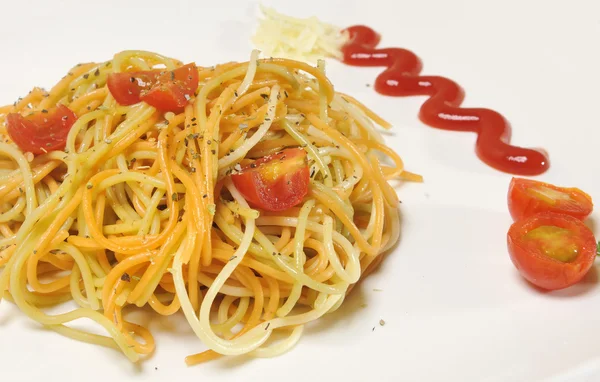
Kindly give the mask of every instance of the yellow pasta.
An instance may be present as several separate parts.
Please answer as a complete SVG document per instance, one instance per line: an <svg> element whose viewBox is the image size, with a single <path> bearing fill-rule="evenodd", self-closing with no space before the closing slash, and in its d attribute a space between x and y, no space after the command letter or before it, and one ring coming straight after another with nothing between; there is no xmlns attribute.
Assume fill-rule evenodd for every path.
<svg viewBox="0 0 600 382"><path fill-rule="evenodd" d="M148 329L126 319L125 312L148 306L159 315L183 314L208 351L186 358L189 365L227 355L273 356L289 350L299 339L305 324L337 309L350 289L398 240L400 227L397 195L388 183L389 179L421 180L419 176L405 171L401 159L364 120L386 128L390 125L353 98L338 94L324 74L324 62L315 67L287 59L259 59L255 51L248 62L198 67L199 86L179 113L162 112L144 102L120 106L106 83L112 73L181 68L182 62L147 51L124 51L108 62L77 65L48 92L37 88L19 102L0 108L0 297L13 301L28 317L55 331L78 340L118 349L134 362L152 353L156 344ZM293 146L306 151L310 175L309 191L300 204L281 211L268 211L248 203L229 176L255 160ZM7 116L46 112L61 104L77 115L63 147L34 155L19 148L10 137ZM67 324L85 316L105 328L105 336L88 333ZM44 308L71 300L80 307L64 314L49 315ZM287 339L272 346L266 343L275 330L288 334Z"/></svg>

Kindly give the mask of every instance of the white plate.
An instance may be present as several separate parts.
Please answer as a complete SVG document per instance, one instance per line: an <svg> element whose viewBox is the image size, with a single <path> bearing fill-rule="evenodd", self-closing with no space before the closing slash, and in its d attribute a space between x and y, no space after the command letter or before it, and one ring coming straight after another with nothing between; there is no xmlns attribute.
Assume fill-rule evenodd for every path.
<svg viewBox="0 0 600 382"><path fill-rule="evenodd" d="M422 98L388 98L375 94L370 86L380 69L351 68L332 61L327 70L336 87L367 103L396 126L387 142L402 154L408 169L425 174L425 184L406 184L399 188L403 218L402 241L379 270L357 288L339 311L311 326L295 350L276 359L227 359L187 369L182 359L188 354L205 349L180 318L155 318L148 324L158 337L156 355L139 365L132 365L118 352L76 342L40 328L7 302L0 305L0 379L4 381L123 381L203 380L208 381L270 380L287 381L445 380L474 381L598 380L600 376L600 290L595 269L577 286L555 293L539 293L523 281L509 261L504 237L511 222L504 199L510 177L484 165L474 156L474 135L440 131L422 125L416 117ZM424 73L450 76L467 90L466 106L490 106L504 114L513 124L513 144L545 147L551 155L551 168L541 179L582 188L600 200L599 124L600 88L600 3L553 1L396 1L302 0L276 3L279 11L300 16L315 15L341 26L364 22L382 33L384 46L401 46L415 51L424 61ZM241 1L92 1L65 0L49 2L15 1L4 4L0 26L0 104L11 102L34 86L51 86L73 63L105 60L122 49L146 49L206 65L249 57L249 41L257 4Z"/></svg>

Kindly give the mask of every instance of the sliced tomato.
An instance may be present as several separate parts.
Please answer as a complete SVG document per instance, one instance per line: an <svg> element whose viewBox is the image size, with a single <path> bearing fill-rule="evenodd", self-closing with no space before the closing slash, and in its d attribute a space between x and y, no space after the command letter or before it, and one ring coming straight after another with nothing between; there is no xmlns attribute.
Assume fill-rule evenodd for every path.
<svg viewBox="0 0 600 382"><path fill-rule="evenodd" d="M237 189L252 206L269 211L281 211L292 207L300 203L308 192L308 188L310 177L305 150L298 148L286 149L279 153L261 158L243 168L241 172L232 175L232 180Z"/></svg>
<svg viewBox="0 0 600 382"><path fill-rule="evenodd" d="M191 97L197 89L199 81L197 68L195 64L188 64L173 71L163 72L158 78L157 84L148 90L143 90L139 98L144 101L160 110L179 111L185 107Z"/></svg>
<svg viewBox="0 0 600 382"><path fill-rule="evenodd" d="M584 192L576 188L570 188L558 187L550 184L532 180L520 178L513 178L509 186L508 199L508 205L511 216L516 221L541 212L548 211L570 215L579 219L584 220L592 212L593 208L592 198Z"/></svg>
<svg viewBox="0 0 600 382"><path fill-rule="evenodd" d="M77 115L64 105L59 105L54 109L35 112L25 117L17 113L11 113L6 116L7 131L10 137L23 152L31 152L34 154L41 154L53 151L64 149L69 131L77 119Z"/></svg>
<svg viewBox="0 0 600 382"><path fill-rule="evenodd" d="M581 220L569 215L550 212L543 212L515 222L510 228L507 236L508 250L512 261L523 277L533 284L541 288L551 290L561 289L572 285L580 281L592 266L596 255L596 243L593 233Z"/></svg>
<svg viewBox="0 0 600 382"><path fill-rule="evenodd" d="M164 111L180 112L187 104L197 89L199 81L198 72L196 65L192 63L178 68L172 71L159 71L161 70L116 73L112 73L108 76L107 83L110 92L118 103L125 106L134 104L143 101L159 110Z"/></svg>
<svg viewBox="0 0 600 382"><path fill-rule="evenodd" d="M160 73L160 71L140 71L136 72L110 73L107 79L107 85L112 95L119 104L122 105L127 106L141 102L140 95L143 90L148 90L155 84Z"/></svg>

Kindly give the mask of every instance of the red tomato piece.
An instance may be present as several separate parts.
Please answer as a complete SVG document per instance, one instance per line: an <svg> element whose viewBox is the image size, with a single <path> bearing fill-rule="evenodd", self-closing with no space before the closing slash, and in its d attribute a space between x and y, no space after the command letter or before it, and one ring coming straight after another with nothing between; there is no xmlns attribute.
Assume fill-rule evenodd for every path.
<svg viewBox="0 0 600 382"><path fill-rule="evenodd" d="M511 216L516 221L541 212L547 211L566 214L577 218L583 220L592 212L593 208L592 198L584 192L576 188L570 188L558 187L550 184L537 181L519 178L513 178L510 184L508 194L508 205Z"/></svg>
<svg viewBox="0 0 600 382"><path fill-rule="evenodd" d="M140 98L145 102L152 106L153 106L160 110L164 111L181 112L188 102L189 94L186 99L186 93L178 86L172 83L167 83L165 84L159 84L147 91L143 91Z"/></svg>
<svg viewBox="0 0 600 382"><path fill-rule="evenodd" d="M578 282L582 279L592 266L596 256L596 243L593 233L581 220L569 215L548 212L544 212L516 222L510 227L507 237L508 249L512 261L523 277L533 284L544 289L553 290L565 288Z"/></svg>
<svg viewBox="0 0 600 382"><path fill-rule="evenodd" d="M158 78L157 84L150 89L142 91L140 98L144 101L160 110L171 111L181 111L187 104L189 100L198 87L199 80L197 68L195 64L187 64L173 71L163 72Z"/></svg>
<svg viewBox="0 0 600 382"><path fill-rule="evenodd" d="M306 159L306 152L299 148L284 150L276 154L267 156L257 160L244 168L240 173L232 175L232 180L237 189L252 206L270 211L283 211L300 203L308 192L308 187L310 178L309 169Z"/></svg>
<svg viewBox="0 0 600 382"><path fill-rule="evenodd" d="M197 68L195 64L191 63L178 68L172 71L162 71L158 70L117 73L113 73L108 76L107 85L112 95L119 104L127 106L143 101L159 110L164 111L180 112L185 106L198 87L199 80Z"/></svg>
<svg viewBox="0 0 600 382"><path fill-rule="evenodd" d="M107 79L107 85L112 95L120 105L128 106L141 102L140 95L143 90L149 89L155 84L160 72L158 71L140 71L136 72L110 73Z"/></svg>
<svg viewBox="0 0 600 382"><path fill-rule="evenodd" d="M6 116L7 131L10 137L23 152L31 152L34 154L43 154L52 151L60 150L64 149L69 131L77 119L77 115L64 105L58 105L56 108L33 113L25 117L17 113L11 113Z"/></svg>

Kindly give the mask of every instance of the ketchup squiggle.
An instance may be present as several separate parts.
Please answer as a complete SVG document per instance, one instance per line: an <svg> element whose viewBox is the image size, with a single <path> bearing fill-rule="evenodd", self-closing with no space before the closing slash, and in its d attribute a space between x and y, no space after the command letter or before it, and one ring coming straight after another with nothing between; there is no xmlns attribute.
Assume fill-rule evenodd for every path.
<svg viewBox="0 0 600 382"><path fill-rule="evenodd" d="M481 108L460 108L465 94L458 84L447 78L439 76L418 76L423 66L418 57L410 51L399 48L375 49L380 41L380 35L367 26L358 25L347 28L350 38L342 49L344 56L343 63L355 66L383 66L388 68L377 77L374 89L381 94L391 96L405 96L428 95L428 100L424 102L420 109L419 118L426 124L432 127L449 130L475 132L478 136L476 144L476 153L481 160L492 167L505 172L520 175L539 175L549 168L549 159L543 150L517 147L510 145L511 128L509 124L503 116L494 110Z"/></svg>

